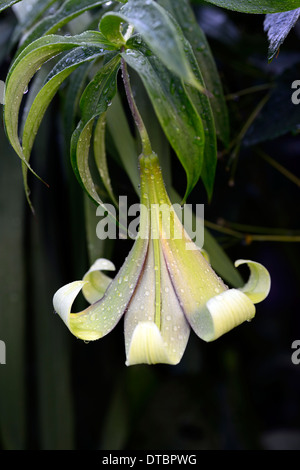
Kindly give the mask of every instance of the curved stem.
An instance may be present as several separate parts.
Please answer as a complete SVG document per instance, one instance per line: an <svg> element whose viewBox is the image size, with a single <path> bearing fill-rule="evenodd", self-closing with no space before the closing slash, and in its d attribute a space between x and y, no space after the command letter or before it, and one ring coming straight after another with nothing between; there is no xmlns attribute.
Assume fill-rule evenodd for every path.
<svg viewBox="0 0 300 470"><path fill-rule="evenodd" d="M122 57L121 64L122 76L125 90L129 106L137 127L141 138L143 153L146 156L152 154L152 150L150 140L145 126L139 111L136 105L131 88L129 76L126 62Z"/></svg>

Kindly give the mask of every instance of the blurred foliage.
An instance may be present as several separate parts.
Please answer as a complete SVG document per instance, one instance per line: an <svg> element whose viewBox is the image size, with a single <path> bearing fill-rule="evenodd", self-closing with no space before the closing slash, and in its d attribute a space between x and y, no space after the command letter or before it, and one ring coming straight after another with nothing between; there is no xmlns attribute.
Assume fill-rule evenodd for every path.
<svg viewBox="0 0 300 470"><path fill-rule="evenodd" d="M24 195L21 170L18 159L9 145L1 124L0 249L0 338L7 344L7 365L0 365L0 444L2 449L103 449L107 450L272 449L300 449L300 367L291 362L291 344L300 335L300 322L298 314L300 272L299 263L299 144L300 106L291 104L292 82L300 77L299 26L297 22L286 38L277 57L268 64L268 42L264 29L264 15L247 15L195 1L195 15L207 38L222 81L230 119L230 144L219 149L213 196L207 204L207 192L200 180L188 198L190 204L204 202L208 244L217 266L221 259L256 259L269 269L272 279L272 290L267 300L258 306L256 319L208 345L192 335L182 362L176 368L163 365L124 367L122 321L109 336L97 342L86 344L70 336L58 317L53 313L52 296L58 287L83 275L96 256L110 257L118 269L131 247L130 241L101 241L95 238L96 217L94 207L80 187L71 167L68 143L73 125L64 104L76 101L80 93L76 86L87 71L83 65L70 77L69 88L63 86L53 100L41 125L31 158L32 168L46 179L49 189L32 175L28 175L35 215L31 213ZM135 143L119 109L117 130L115 119L108 120L107 152L114 188L136 202L136 169L133 164L126 174L120 163L126 157L136 158ZM186 189L180 161L168 158L173 154L157 121L149 111L149 100L143 89L137 87L137 100L146 123L150 122L151 139L164 154L163 164L172 168L172 181L177 194L185 194ZM18 20L10 9L0 16L0 44L6 44L18 26ZM1 47L1 77L6 77L17 44L5 53ZM119 141L112 138L118 131Z"/></svg>

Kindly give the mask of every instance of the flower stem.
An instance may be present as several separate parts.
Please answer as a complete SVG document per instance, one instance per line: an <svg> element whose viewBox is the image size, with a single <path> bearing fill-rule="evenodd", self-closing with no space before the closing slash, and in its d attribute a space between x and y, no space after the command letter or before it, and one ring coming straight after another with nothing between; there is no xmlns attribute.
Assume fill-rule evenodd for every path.
<svg viewBox="0 0 300 470"><path fill-rule="evenodd" d="M139 111L136 104L133 94L131 86L128 72L127 65L124 59L122 57L121 64L122 76L128 103L132 114L140 135L142 144L142 150L144 155L148 156L152 154L152 149L149 137L146 128Z"/></svg>

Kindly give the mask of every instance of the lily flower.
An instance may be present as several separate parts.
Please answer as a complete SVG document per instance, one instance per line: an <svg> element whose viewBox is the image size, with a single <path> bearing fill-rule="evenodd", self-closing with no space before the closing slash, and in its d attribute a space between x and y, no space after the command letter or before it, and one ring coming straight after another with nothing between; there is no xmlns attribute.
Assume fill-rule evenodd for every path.
<svg viewBox="0 0 300 470"><path fill-rule="evenodd" d="M54 296L53 301L55 310L61 317L71 332L77 337L87 341L97 340L110 332L124 315L124 324L126 359L126 365L163 363L175 365L180 362L186 347L191 329L204 341L212 341L244 322L252 319L255 315L255 304L265 299L270 289L270 277L268 272L261 264L247 260L237 260L236 266L247 263L250 269L250 278L244 287L239 289L228 288L212 268L206 258L189 237L174 210L167 194L157 156L153 153L147 156L140 155L141 193L141 204L139 233L128 256L120 270L113 280L101 271L115 270L114 265L109 260L101 259L96 261L81 281L75 281L59 289ZM81 290L86 299L91 305L79 313L71 313L72 304Z"/></svg>

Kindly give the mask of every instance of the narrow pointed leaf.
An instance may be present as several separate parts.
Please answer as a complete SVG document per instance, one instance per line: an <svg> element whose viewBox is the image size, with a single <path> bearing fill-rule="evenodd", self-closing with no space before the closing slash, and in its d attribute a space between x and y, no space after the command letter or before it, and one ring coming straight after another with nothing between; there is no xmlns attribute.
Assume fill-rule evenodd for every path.
<svg viewBox="0 0 300 470"><path fill-rule="evenodd" d="M68 85L63 96L62 107L63 122L64 128L65 146L69 149L69 145L72 134L76 126L76 120L78 116L78 112L80 99L88 80L88 76L91 66L90 62L86 62L76 69L68 79Z"/></svg>
<svg viewBox="0 0 300 470"><path fill-rule="evenodd" d="M50 36L36 40L19 54L11 66L6 83L6 103L4 109L4 119L7 136L13 148L25 164L28 165L22 149L18 134L19 116L19 112L24 93L27 89L30 81L39 68L48 60L63 52L78 46L100 45L98 33L94 32L87 32L80 35L71 37L55 36Z"/></svg>
<svg viewBox="0 0 300 470"><path fill-rule="evenodd" d="M107 112L107 126L112 137L120 159L123 166L137 194L139 194L139 188L140 180L137 161L137 145L130 130L126 114L123 108L119 94L117 93L110 107Z"/></svg>
<svg viewBox="0 0 300 470"><path fill-rule="evenodd" d="M11 64L7 79L9 79L14 70L25 57L28 62L32 67L30 69L31 71L35 70L35 62L42 59L45 54L46 60L50 57L53 57L63 51L78 46L97 46L106 48L107 44L102 34L96 31L87 31L80 34L72 36L52 35L36 39L18 54L15 57ZM28 55L33 60L32 64L28 59Z"/></svg>
<svg viewBox="0 0 300 470"><path fill-rule="evenodd" d="M115 32L118 43L122 44L122 37L120 37L120 26L122 22L126 22L132 25L152 51L162 62L167 67L186 82L198 88L201 88L199 83L195 78L186 58L183 42L184 37L181 30L170 17L166 10L152 0L130 0L117 12L110 12L105 14L101 20L99 27L101 32L105 35L109 35L109 40Z"/></svg>
<svg viewBox="0 0 300 470"><path fill-rule="evenodd" d="M89 155L95 119L100 116L103 116L107 110L117 90L117 76L120 64L120 57L116 56L103 66L86 88L80 102L81 114L81 120L72 136L71 147L71 160L74 171L80 183L90 197L98 204L103 204L97 192L89 167Z"/></svg>
<svg viewBox="0 0 300 470"><path fill-rule="evenodd" d="M102 181L109 196L116 206L118 201L116 201L111 183L108 167L106 155L106 147L105 143L106 129L106 113L104 113L99 116L94 130L93 149L95 160L96 165L100 175Z"/></svg>
<svg viewBox="0 0 300 470"><path fill-rule="evenodd" d="M214 118L215 126L217 135L223 143L227 146L229 142L229 127L228 112L222 85L212 52L205 35L198 23L188 0L159 0L159 3L167 9L174 17L182 29L184 35L191 45L202 76L205 89L209 91L209 99Z"/></svg>
<svg viewBox="0 0 300 470"><path fill-rule="evenodd" d="M51 14L42 19L26 36L22 41L22 48L26 47L29 44L34 40L44 35L49 34L53 34L59 29L78 16L86 11L87 11L102 5L108 1L106 0L100 0L96 1L90 0L66 0L61 6L61 7Z"/></svg>
<svg viewBox="0 0 300 470"><path fill-rule="evenodd" d="M79 125L72 135L70 152L71 150L71 160L73 169L78 180L82 187L87 193L91 199L97 203L102 205L103 203L98 193L90 171L89 162L90 147L93 131L94 122L95 118L91 118L91 120L83 126Z"/></svg>
<svg viewBox="0 0 300 470"><path fill-rule="evenodd" d="M22 138L22 145L23 155L28 163L30 156L33 144L41 122L48 107L54 96L65 79L77 68L84 62L91 61L100 56L103 52L95 46L88 48L77 48L66 55L53 69L46 80L45 84L37 95L30 108L24 127ZM29 189L27 183L27 172L28 166L24 164L23 169L24 182L26 193L29 194Z"/></svg>
<svg viewBox="0 0 300 470"><path fill-rule="evenodd" d="M217 163L217 139L215 121L209 99L206 95L193 87L187 85L186 88L188 94L199 116L201 116L204 132L204 148L203 163L200 175L206 189L209 201L212 197ZM193 67L193 71L199 82L205 86L203 79L194 55L187 42L186 48L187 54L190 58L190 62Z"/></svg>
<svg viewBox="0 0 300 470"><path fill-rule="evenodd" d="M263 14L281 12L285 11L292 10L300 6L300 1L298 0L238 0L207 0L207 2L220 7L245 13ZM199 3L201 0L193 0L195 1Z"/></svg>

